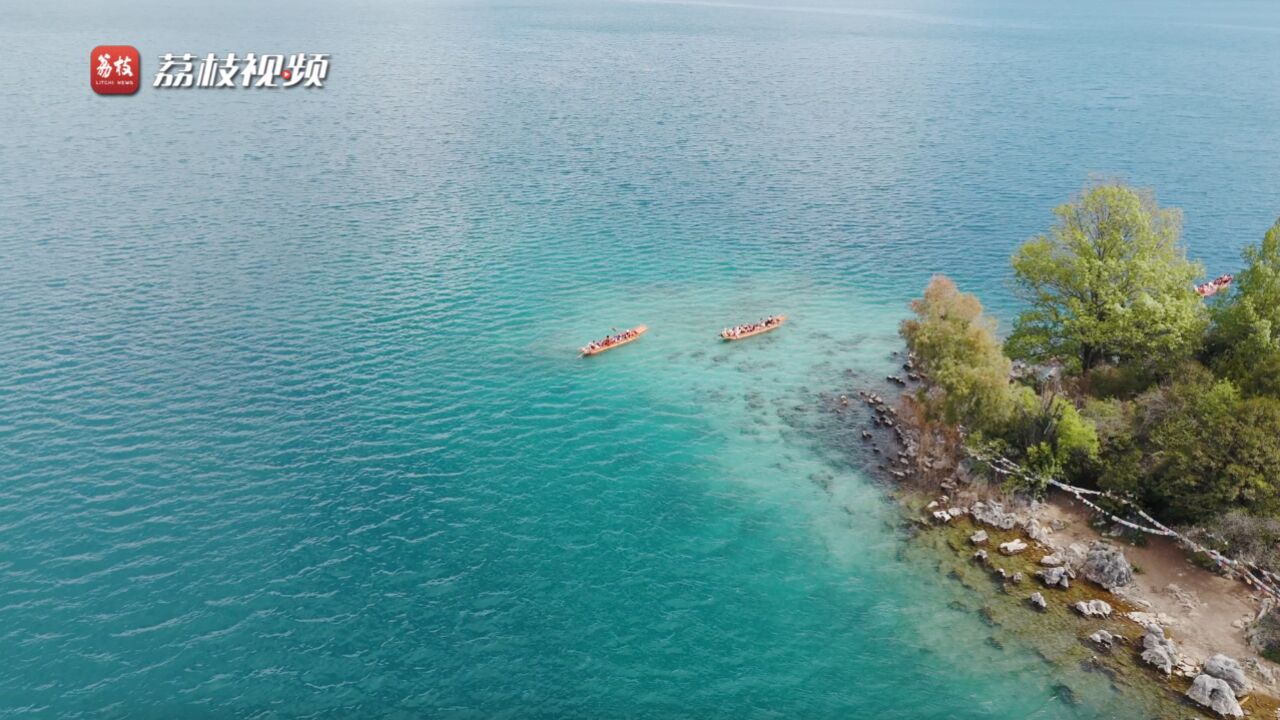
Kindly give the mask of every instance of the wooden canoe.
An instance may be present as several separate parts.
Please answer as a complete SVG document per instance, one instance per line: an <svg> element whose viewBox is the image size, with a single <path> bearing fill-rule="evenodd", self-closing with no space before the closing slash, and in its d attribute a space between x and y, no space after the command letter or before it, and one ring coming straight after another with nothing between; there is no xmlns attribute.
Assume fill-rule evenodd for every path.
<svg viewBox="0 0 1280 720"><path fill-rule="evenodd" d="M590 350L584 348L580 350L580 357L594 356L625 345L636 340L647 331L647 326L641 325L631 329L635 334L628 338L615 343L611 345Z"/></svg>
<svg viewBox="0 0 1280 720"><path fill-rule="evenodd" d="M723 333L719 336L726 341L734 341L741 340L772 331L782 326L786 320L786 315L779 315L777 324L772 325L759 328L750 332L735 336L729 336Z"/></svg>

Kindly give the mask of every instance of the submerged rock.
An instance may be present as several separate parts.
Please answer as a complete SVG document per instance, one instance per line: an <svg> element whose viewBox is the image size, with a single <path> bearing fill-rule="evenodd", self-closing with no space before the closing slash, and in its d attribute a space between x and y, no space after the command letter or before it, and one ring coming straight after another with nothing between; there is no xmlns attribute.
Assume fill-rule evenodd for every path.
<svg viewBox="0 0 1280 720"><path fill-rule="evenodd" d="M1029 547L1028 544L1020 539L1015 539L999 545L999 551L1005 555L1013 555L1018 554L1024 551Z"/></svg>
<svg viewBox="0 0 1280 720"><path fill-rule="evenodd" d="M1101 600L1095 599L1087 601L1077 601L1073 607L1078 612L1086 617L1098 617L1105 618L1111 616L1113 609L1109 604Z"/></svg>
<svg viewBox="0 0 1280 720"><path fill-rule="evenodd" d="M1044 597L1040 592L1034 592L1029 598L1029 602L1035 607L1040 610L1047 610L1047 602Z"/></svg>
<svg viewBox="0 0 1280 720"><path fill-rule="evenodd" d="M1095 541L1090 547L1084 563L1082 572L1086 578L1109 590L1111 590L1131 584L1133 580L1133 572L1130 564L1120 550L1109 544Z"/></svg>
<svg viewBox="0 0 1280 720"><path fill-rule="evenodd" d="M1144 649L1141 656L1142 660L1158 668L1167 675L1171 675L1174 667L1178 662L1178 657L1175 645L1165 635L1163 630L1160 626L1152 624L1146 626L1146 631L1142 640Z"/></svg>
<svg viewBox="0 0 1280 720"><path fill-rule="evenodd" d="M1201 674L1194 679L1190 688L1186 693L1187 697L1201 706L1209 708L1220 715L1226 717L1243 717L1244 713L1230 685L1226 681L1207 674Z"/></svg>
<svg viewBox="0 0 1280 720"><path fill-rule="evenodd" d="M981 545L987 543L989 538L988 533L984 530L979 530L970 536L969 542L975 545Z"/></svg>
<svg viewBox="0 0 1280 720"><path fill-rule="evenodd" d="M1222 654L1217 654L1207 660L1202 669L1203 673L1227 682L1235 693L1244 693L1249 691L1249 684L1243 668L1236 660Z"/></svg>

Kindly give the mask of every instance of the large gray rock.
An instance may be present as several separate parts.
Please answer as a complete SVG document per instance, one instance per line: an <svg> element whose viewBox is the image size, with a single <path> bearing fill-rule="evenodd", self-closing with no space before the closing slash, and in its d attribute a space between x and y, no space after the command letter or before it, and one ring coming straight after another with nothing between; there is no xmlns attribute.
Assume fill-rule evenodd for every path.
<svg viewBox="0 0 1280 720"><path fill-rule="evenodd" d="M988 533L984 530L980 529L971 535L969 539L970 542L975 545L987 544L989 538Z"/></svg>
<svg viewBox="0 0 1280 720"><path fill-rule="evenodd" d="M1100 647L1111 648L1118 638L1106 630L1099 630L1089 636L1089 640Z"/></svg>
<svg viewBox="0 0 1280 720"><path fill-rule="evenodd" d="M1235 693L1240 694L1248 692L1250 686L1242 666L1234 659L1218 653L1206 661L1202 669L1203 673L1227 682Z"/></svg>
<svg viewBox="0 0 1280 720"><path fill-rule="evenodd" d="M1243 717L1243 712L1230 685L1224 680L1205 674L1201 674L1196 677L1185 696L1200 705L1210 709L1224 717Z"/></svg>
<svg viewBox="0 0 1280 720"><path fill-rule="evenodd" d="M1109 544L1095 541L1090 547L1083 566L1082 573L1088 579L1109 590L1129 585L1134 580L1131 566L1120 550Z"/></svg>
<svg viewBox="0 0 1280 720"><path fill-rule="evenodd" d="M1047 545L1050 541L1050 534L1048 530L1043 527L1034 519L1028 519L1021 524L1028 537L1037 542Z"/></svg>
<svg viewBox="0 0 1280 720"><path fill-rule="evenodd" d="M986 503L978 502L972 506L970 513L976 522L984 524L1004 530L1012 530L1018 523L1017 517L1010 513L1005 512L1001 504L997 502Z"/></svg>
<svg viewBox="0 0 1280 720"><path fill-rule="evenodd" d="M1174 666L1178 664L1178 655L1173 642L1166 637L1162 628L1154 624L1148 624L1142 640L1144 650L1141 656L1142 660L1158 668L1167 675L1171 675Z"/></svg>
<svg viewBox="0 0 1280 720"><path fill-rule="evenodd" d="M1047 610L1047 603L1041 592L1034 592L1029 599L1030 603L1039 610Z"/></svg>
<svg viewBox="0 0 1280 720"><path fill-rule="evenodd" d="M1066 548L1057 552L1063 559L1065 565L1075 570L1080 568L1084 563L1089 550L1088 546L1081 543L1077 542L1071 544Z"/></svg>
<svg viewBox="0 0 1280 720"><path fill-rule="evenodd" d="M1070 569L1064 566L1047 568L1037 571L1036 575L1049 587L1059 587L1063 589L1069 589L1072 575Z"/></svg>

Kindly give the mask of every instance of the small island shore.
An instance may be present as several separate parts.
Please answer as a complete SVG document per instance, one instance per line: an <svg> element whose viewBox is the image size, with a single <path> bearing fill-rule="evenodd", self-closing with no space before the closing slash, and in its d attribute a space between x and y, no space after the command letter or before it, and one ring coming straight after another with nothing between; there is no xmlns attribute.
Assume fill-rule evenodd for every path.
<svg viewBox="0 0 1280 720"><path fill-rule="evenodd" d="M1153 192L1102 182L1054 210L1056 221L1046 233L1024 243L1012 256L1015 292L1025 303L1004 339L980 302L944 275L934 275L899 330L907 348L901 374L886 378L902 393L860 391L871 417L861 433L878 469L924 498L914 519L923 534L943 537L940 547L972 560L949 573L977 591L989 584L1020 603L1003 617L1010 626L1069 633L1081 646L1058 644L1045 653L1119 677L1149 678L1166 691L1149 706L1160 717L1190 709L1222 717L1278 717L1277 667L1266 660L1280 654L1280 455L1280 220L1242 254L1246 266L1207 285L1195 283L1204 267L1189 260L1180 242L1181 213L1158 205Z"/></svg>
<svg viewBox="0 0 1280 720"><path fill-rule="evenodd" d="M1238 582L1193 565L1181 548L1164 540L1137 547L1101 533L1093 525L1089 513L1069 498L1058 497L1046 502L1028 502L1023 498L987 495L985 500L970 492L931 497L908 487L899 496L923 539L941 534L941 542L933 544L987 577L1013 607L1003 612L1023 615L1019 622L998 622L1019 629L1034 648L1045 632L1062 634L1089 650L1083 657L1041 655L1049 662L1076 661L1117 677L1117 685L1134 689L1133 701L1157 712L1178 711L1180 716L1280 718L1280 667L1260 657L1245 639L1245 628L1263 606L1264 598ZM1130 584L1108 589L1096 581L1089 565L1101 549L1119 551L1133 572ZM1228 678L1233 667L1237 677L1230 701L1218 707L1207 696L1198 704L1188 698L1200 676ZM1150 636L1161 643L1159 654L1149 658ZM950 574L981 593L983 584L969 582L952 570ZM984 606L983 613L991 623L1002 615ZM1227 657L1228 673L1214 666ZM1069 580L1057 582L1067 568Z"/></svg>
<svg viewBox="0 0 1280 720"><path fill-rule="evenodd" d="M910 522L924 535L944 533L939 547L962 557L966 565L981 569L1028 619L1029 626L1067 634L1108 658L1089 657L1102 670L1126 676L1125 685L1144 684L1162 696L1155 706L1210 717L1235 717L1230 711L1220 713L1186 700L1186 694L1215 656L1225 656L1239 665L1247 683L1231 701L1238 702L1243 717L1280 718L1280 666L1263 658L1245 637L1248 627L1273 606L1265 593L1193 563L1187 551L1170 538L1150 537L1137 544L1117 527L1099 526L1098 514L1064 492L1051 492L1042 502L977 481L962 468L948 468L944 458L920 458L920 429L913 424L910 412L893 408L878 392L860 392L870 416L861 435L879 474L894 487ZM1083 566L1091 550L1100 546L1118 550L1131 572L1125 585L1108 588L1086 578ZM1142 658L1144 638L1153 625L1171 642L1168 672ZM1069 588L1051 584L1044 572L1071 566ZM907 391L924 380L895 376L889 379ZM1107 616L1091 617L1083 608L1102 607ZM933 468L928 480L916 469L920 467ZM1041 619L1056 611L1055 621Z"/></svg>

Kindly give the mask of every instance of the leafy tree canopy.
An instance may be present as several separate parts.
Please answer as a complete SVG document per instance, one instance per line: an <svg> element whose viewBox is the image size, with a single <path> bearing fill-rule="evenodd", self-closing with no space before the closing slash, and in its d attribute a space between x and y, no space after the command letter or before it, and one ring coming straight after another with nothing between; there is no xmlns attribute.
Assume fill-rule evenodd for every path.
<svg viewBox="0 0 1280 720"><path fill-rule="evenodd" d="M1012 356L1039 362L1055 357L1084 372L1113 356L1125 361L1169 363L1190 356L1201 340L1206 321L1202 304L1192 285L1202 271L1199 265L1188 261L1179 240L1181 221L1179 210L1158 207L1152 194L1118 184L1104 184L1089 188L1079 199L1054 209L1058 220L1048 233L1025 243L1012 258L1017 290L1030 307L1019 316L1006 346Z"/></svg>

